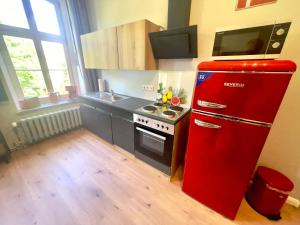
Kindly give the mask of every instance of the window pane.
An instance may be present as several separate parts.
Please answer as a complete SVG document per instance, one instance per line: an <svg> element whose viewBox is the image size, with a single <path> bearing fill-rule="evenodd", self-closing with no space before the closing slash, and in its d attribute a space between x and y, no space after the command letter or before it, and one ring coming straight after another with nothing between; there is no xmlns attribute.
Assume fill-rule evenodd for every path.
<svg viewBox="0 0 300 225"><path fill-rule="evenodd" d="M46 96L48 95L47 89L44 80L43 75L41 71L28 71L30 70L25 71L17 70L16 73L25 97Z"/></svg>
<svg viewBox="0 0 300 225"><path fill-rule="evenodd" d="M55 70L59 69L60 70L65 70L67 69L66 58L65 56L63 44L55 42L52 42L42 41L42 45L45 55L47 63L49 70L53 69Z"/></svg>
<svg viewBox="0 0 300 225"><path fill-rule="evenodd" d="M0 24L2 24L19 27L24 28L29 28L27 20L23 6L22 1L23 0L0 0Z"/></svg>
<svg viewBox="0 0 300 225"><path fill-rule="evenodd" d="M37 55L33 41L31 39L23 38L8 36L4 36L4 39L14 66L16 70L39 70L41 69Z"/></svg>
<svg viewBox="0 0 300 225"><path fill-rule="evenodd" d="M8 51L17 74L18 79L19 81L25 97L42 96L47 96L47 91L43 76L33 41L30 39L8 36L4 36L4 38Z"/></svg>
<svg viewBox="0 0 300 225"><path fill-rule="evenodd" d="M54 34L59 35L60 33L59 25L56 13L55 7L53 4L46 0L30 0L36 23L38 31Z"/></svg>
<svg viewBox="0 0 300 225"><path fill-rule="evenodd" d="M66 93L65 88L65 86L70 85L70 81L68 72L67 67L66 58L65 56L63 44L55 42L52 42L42 41L42 45L45 55L53 87L55 92L60 92L60 94L64 94Z"/></svg>
<svg viewBox="0 0 300 225"><path fill-rule="evenodd" d="M61 94L67 94L66 89L65 91L65 86L66 86L70 85L70 81L68 71L66 70L50 70L50 76L54 90L55 92L59 92Z"/></svg>

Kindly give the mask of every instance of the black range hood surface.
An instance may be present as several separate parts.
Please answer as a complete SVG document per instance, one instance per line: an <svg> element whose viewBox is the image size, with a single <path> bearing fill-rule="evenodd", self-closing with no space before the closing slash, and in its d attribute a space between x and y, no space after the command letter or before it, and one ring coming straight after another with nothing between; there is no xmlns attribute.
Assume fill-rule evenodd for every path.
<svg viewBox="0 0 300 225"><path fill-rule="evenodd" d="M187 27L168 30L167 31L155 32L149 33L149 36L154 56L157 59L169 59L192 58L197 58L198 49L197 46L197 25Z"/></svg>
<svg viewBox="0 0 300 225"><path fill-rule="evenodd" d="M169 59L192 58L197 58L198 49L197 48L197 25L189 26L189 21L191 4L191 0L169 0L168 11L168 30L164 31L156 32L149 33L149 36L154 56L157 59Z"/></svg>

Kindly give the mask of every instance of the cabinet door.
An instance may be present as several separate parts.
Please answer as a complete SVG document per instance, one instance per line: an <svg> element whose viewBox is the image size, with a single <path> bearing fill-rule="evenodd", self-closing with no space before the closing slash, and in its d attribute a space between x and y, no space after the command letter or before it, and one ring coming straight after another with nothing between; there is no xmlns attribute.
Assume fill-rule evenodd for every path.
<svg viewBox="0 0 300 225"><path fill-rule="evenodd" d="M157 69L157 62L154 58L149 38L147 33L152 32L159 31L159 26L156 25L146 20L141 20L139 21L122 25L117 27L118 45L119 61L119 65L120 69L145 70L153 70Z"/></svg>
<svg viewBox="0 0 300 225"><path fill-rule="evenodd" d="M183 181L183 191L218 212L232 219L234 218L241 202L254 169L270 129L271 128L234 121L201 114L191 113L190 126Z"/></svg>
<svg viewBox="0 0 300 225"><path fill-rule="evenodd" d="M114 28L110 28L86 34L81 36L81 41L85 68L92 69L118 69L118 59L117 42L117 38L116 27L112 27Z"/></svg>
<svg viewBox="0 0 300 225"><path fill-rule="evenodd" d="M83 103L80 107L81 116L82 118L82 122L83 126L100 137L109 142L112 143L112 133L111 120L111 116L109 113L97 108L87 105L83 105Z"/></svg>
<svg viewBox="0 0 300 225"><path fill-rule="evenodd" d="M112 119L113 139L115 145L116 145L131 153L134 153L134 122L127 119L112 115Z"/></svg>

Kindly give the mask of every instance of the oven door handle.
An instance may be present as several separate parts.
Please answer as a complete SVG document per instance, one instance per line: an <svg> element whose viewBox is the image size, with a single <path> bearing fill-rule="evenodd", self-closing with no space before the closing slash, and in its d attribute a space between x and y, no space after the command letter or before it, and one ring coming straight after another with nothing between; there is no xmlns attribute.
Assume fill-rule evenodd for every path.
<svg viewBox="0 0 300 225"><path fill-rule="evenodd" d="M136 127L137 130L148 134L158 138L165 141L166 139L166 137L156 134L147 130L143 129L139 127Z"/></svg>

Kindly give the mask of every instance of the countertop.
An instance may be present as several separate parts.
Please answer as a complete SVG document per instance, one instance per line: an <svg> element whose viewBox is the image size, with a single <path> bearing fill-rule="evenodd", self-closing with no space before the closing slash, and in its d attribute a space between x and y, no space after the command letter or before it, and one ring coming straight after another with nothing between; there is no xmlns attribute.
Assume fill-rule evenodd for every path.
<svg viewBox="0 0 300 225"><path fill-rule="evenodd" d="M136 109L140 108L140 107L148 105L153 103L155 101L152 101L144 99L134 97L126 96L127 98L119 101L113 102L112 103L100 100L97 96L99 95L99 92L90 92L79 96L81 97L96 101L109 106L114 107L128 111L134 113ZM121 96L125 96L126 95L123 95Z"/></svg>
<svg viewBox="0 0 300 225"><path fill-rule="evenodd" d="M100 103L106 105L110 107L113 107L128 111L128 112L132 113L136 113L153 119L157 119L157 116L146 113L140 110L136 110L144 106L153 104L155 102L148 100L134 97L126 96L128 98L122 100L110 103L99 99L99 92L91 92L81 95L80 97L99 102ZM177 118L174 120L166 118L160 117L159 120L170 124L175 124L183 117L190 112L190 108L186 108L185 112ZM126 95L123 95L121 96L125 96Z"/></svg>

